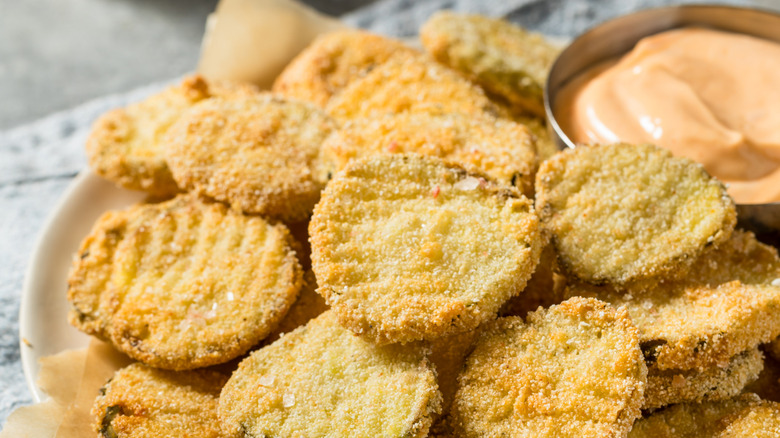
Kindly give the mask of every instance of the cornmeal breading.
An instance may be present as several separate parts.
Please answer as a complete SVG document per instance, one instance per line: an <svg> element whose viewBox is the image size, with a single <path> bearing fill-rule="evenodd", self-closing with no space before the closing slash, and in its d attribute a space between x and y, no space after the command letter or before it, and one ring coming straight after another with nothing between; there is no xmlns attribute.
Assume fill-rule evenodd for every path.
<svg viewBox="0 0 780 438"><path fill-rule="evenodd" d="M171 87L141 102L108 112L99 118L95 123L86 144L86 150L91 168L99 175L125 188L145 191L155 196L169 196L179 192L179 188L173 178L167 164L165 151L167 147L165 136L171 125L188 109L199 102L213 97L224 98L253 94L257 92L256 87L246 84L233 84L225 82L208 82L202 77L196 75L186 78L180 85Z"/></svg>
<svg viewBox="0 0 780 438"><path fill-rule="evenodd" d="M306 102L287 100L267 92L249 97L206 101L185 113L169 132L168 162L174 177L181 187L226 203L241 211L293 222L307 219L318 199L326 181L318 180L314 171L322 142L335 127L334 122L320 110Z"/></svg>
<svg viewBox="0 0 780 438"><path fill-rule="evenodd" d="M761 400L754 394L745 394L731 399L713 402L678 404L657 412L646 418L638 420L629 434L628 438L775 438L780 436L780 404Z"/></svg>
<svg viewBox="0 0 780 438"><path fill-rule="evenodd" d="M649 363L660 370L675 369L696 369L702 371L713 366L724 365L734 356L780 335L780 320L777 316L780 309L780 285L774 285L780 276L780 259L775 248L762 244L749 232L735 231L730 239L716 248L710 248L698 259L683 279L641 283L622 287L589 285L584 283L569 283L566 296L589 296L608 302L616 307L625 306L641 333L642 348Z"/></svg>
<svg viewBox="0 0 780 438"><path fill-rule="evenodd" d="M340 121L364 117L374 117L405 112L438 114L457 113L480 116L485 115L509 117L508 110L491 101L481 88L446 67L418 56L399 54L378 66L361 78L352 82L339 93L331 98L326 108L329 114Z"/></svg>
<svg viewBox="0 0 780 438"><path fill-rule="evenodd" d="M337 31L320 36L295 58L278 77L273 86L273 91L286 97L308 101L323 108L332 96L339 93L345 87L394 55L399 54L422 55L399 41L360 30L349 29Z"/></svg>
<svg viewBox="0 0 780 438"><path fill-rule="evenodd" d="M501 305L522 290L539 260L542 244L538 221L530 201L512 187L498 185L483 174L470 173L458 166L433 157L414 155L385 155L358 160L336 175L327 186L310 222L312 265L319 284L319 291L347 328L378 343L401 342L435 338L476 328L479 324L493 318Z"/></svg>
<svg viewBox="0 0 780 438"><path fill-rule="evenodd" d="M216 438L223 437L217 415L219 394L228 377L214 370L172 371L158 370L139 363L135 363L117 371L110 381L103 387L92 408L92 415L95 420L94 427L99 437L120 438L158 438L181 437Z"/></svg>
<svg viewBox="0 0 780 438"><path fill-rule="evenodd" d="M647 371L639 345L638 333L624 309L615 309L605 303L592 299L574 298L557 305L528 314L525 324L520 317L507 317L488 323L475 343L474 352L468 357L451 410L456 436L465 438L493 436L536 437L624 437L640 413L647 376Z"/></svg>
<svg viewBox="0 0 780 438"><path fill-rule="evenodd" d="M502 97L517 107L539 116L544 116L543 92L548 72L560 50L549 42L541 35L529 32L504 20L490 18L478 15L459 14L451 11L440 11L433 15L420 29L420 37L424 47L438 61L462 73L488 90Z"/></svg>
<svg viewBox="0 0 780 438"><path fill-rule="evenodd" d="M673 157L668 151L649 145L614 144L597 146L583 146L565 151L542 163L536 178L536 207L544 226L551 234L562 266L566 271L582 280L595 283L626 283L633 280L682 272L710 245L716 245L728 239L736 222L735 206L722 183L709 176L701 166L687 159Z"/></svg>
<svg viewBox="0 0 780 438"><path fill-rule="evenodd" d="M132 357L155 367L178 370L196 368L224 362L242 354L274 330L297 297L301 286L301 269L291 245L290 233L284 225L271 225L261 218L242 216L220 204L206 203L190 195L181 195L173 200L158 204L140 204L121 211L109 211L101 217L81 245L69 277L68 299L72 305L68 320L81 331L112 341L117 348Z"/></svg>
<svg viewBox="0 0 780 438"><path fill-rule="evenodd" d="M359 118L348 121L325 141L322 147L323 161L329 165L327 171L334 174L353 160L361 157L385 154L404 153L413 153L438 157L460 163L468 168L481 170L502 184L514 186L529 198L533 196L533 186L537 165L533 134L525 127L508 120L489 117L477 117L460 114L416 114L404 113L370 118Z"/></svg>
<svg viewBox="0 0 780 438"><path fill-rule="evenodd" d="M755 347L734 357L724 366L713 366L700 372L695 370L658 370L651 366L648 371L648 382L645 394L644 410L654 410L670 404L722 400L740 394L747 384L757 379L763 367L763 354Z"/></svg>
<svg viewBox="0 0 780 438"><path fill-rule="evenodd" d="M426 437L434 416L440 412L441 396L437 390L436 375L426 356L429 351L420 344L378 346L366 341L340 326L334 314L328 311L267 347L260 349L244 360L225 386L220 397L219 416L225 431L236 438L251 437L398 437L421 438Z"/></svg>

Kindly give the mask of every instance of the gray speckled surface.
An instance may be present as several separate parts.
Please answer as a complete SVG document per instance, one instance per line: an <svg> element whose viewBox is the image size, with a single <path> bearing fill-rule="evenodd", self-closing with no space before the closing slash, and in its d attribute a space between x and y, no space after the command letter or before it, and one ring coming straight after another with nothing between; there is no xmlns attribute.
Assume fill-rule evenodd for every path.
<svg viewBox="0 0 780 438"><path fill-rule="evenodd" d="M18 316L21 286L28 259L36 237L45 219L76 173L85 166L82 143L86 131L94 118L105 110L140 98L163 85L156 85L119 95L109 96L24 126L0 132L0 259L0 423L4 423L6 417L14 407L31 402L31 397L25 385L20 362L18 340ZM573 36L595 23L619 14L646 7L678 3L666 0L432 0L423 2L408 0L381 0L345 15L345 19L351 24L394 36L412 36L418 27L435 9L448 8L507 17L530 28L558 36ZM125 24L141 17L160 19L153 14L176 15L175 10L153 7L150 1L103 2L102 8L122 8L107 15ZM11 55L0 53L0 74L14 68ZM171 78L195 66L191 54L189 60L171 70ZM761 6L780 8L777 0L750 1ZM203 28L190 22L180 31L192 33ZM8 15L0 19L0 28L8 23ZM8 110L0 97L0 114ZM157 50L177 50L163 44ZM357 1L345 1L352 7ZM55 76L68 73L54 71ZM146 71L139 66L139 75ZM182 6L186 2L174 2Z"/></svg>

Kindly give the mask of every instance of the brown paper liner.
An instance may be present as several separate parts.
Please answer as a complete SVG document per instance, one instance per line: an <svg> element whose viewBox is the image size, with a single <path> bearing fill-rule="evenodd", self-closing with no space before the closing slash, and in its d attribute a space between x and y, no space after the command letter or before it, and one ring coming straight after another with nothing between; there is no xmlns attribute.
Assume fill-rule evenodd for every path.
<svg viewBox="0 0 780 438"><path fill-rule="evenodd" d="M209 20L204 38L198 71L206 77L215 80L230 80L254 83L263 89L269 89L277 76L292 59L296 55L306 47L317 35L346 27L340 21L325 16L296 2L285 0L222 0L217 7L216 12Z"/></svg>

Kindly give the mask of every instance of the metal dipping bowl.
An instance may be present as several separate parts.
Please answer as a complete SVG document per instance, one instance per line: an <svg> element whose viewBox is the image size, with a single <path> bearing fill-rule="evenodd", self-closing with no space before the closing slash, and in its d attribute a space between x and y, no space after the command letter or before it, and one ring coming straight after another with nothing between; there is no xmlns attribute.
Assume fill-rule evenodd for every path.
<svg viewBox="0 0 780 438"><path fill-rule="evenodd" d="M749 35L780 43L780 14L764 10L717 5L686 5L645 10L615 18L593 27L572 41L570 45L560 53L549 72L544 93L544 105L551 134L560 148L572 148L576 147L559 126L553 112L553 104L559 91L563 85L599 62L618 57L628 52L644 37L672 29L691 26L705 27ZM780 202L763 204L737 204L738 226L754 232L760 239L780 248Z"/></svg>

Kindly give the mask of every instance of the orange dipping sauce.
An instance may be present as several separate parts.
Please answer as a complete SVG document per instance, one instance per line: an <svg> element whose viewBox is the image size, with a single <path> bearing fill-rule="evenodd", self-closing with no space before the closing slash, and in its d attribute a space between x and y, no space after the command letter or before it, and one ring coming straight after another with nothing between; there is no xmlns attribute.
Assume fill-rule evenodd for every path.
<svg viewBox="0 0 780 438"><path fill-rule="evenodd" d="M624 58L603 63L577 77L562 88L554 104L555 120L574 143L610 143L618 141L652 143L671 150L673 154L690 158L703 164L708 172L728 184L728 191L737 203L748 204L780 201L780 44L750 36L701 28L681 28L644 38Z"/></svg>

